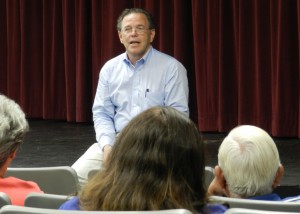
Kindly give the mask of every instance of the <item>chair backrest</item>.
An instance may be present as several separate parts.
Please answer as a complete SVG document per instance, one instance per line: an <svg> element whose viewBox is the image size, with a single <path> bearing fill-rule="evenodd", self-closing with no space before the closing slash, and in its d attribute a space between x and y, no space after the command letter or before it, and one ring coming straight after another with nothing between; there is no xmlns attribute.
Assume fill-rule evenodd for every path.
<svg viewBox="0 0 300 214"><path fill-rule="evenodd" d="M293 212L285 212L275 211L259 210L254 209L238 208L231 208L227 210L226 211L224 214L290 214Z"/></svg>
<svg viewBox="0 0 300 214"><path fill-rule="evenodd" d="M212 167L208 166L206 166L205 169L205 185L207 189L214 178L214 169Z"/></svg>
<svg viewBox="0 0 300 214"><path fill-rule="evenodd" d="M300 202L292 202L276 201L256 200L247 199L233 198L217 196L210 196L210 200L213 202L219 203L223 203L227 204L230 208L242 208L251 209L266 210L273 211L292 212L299 212L300 214Z"/></svg>
<svg viewBox="0 0 300 214"><path fill-rule="evenodd" d="M11 201L9 197L6 193L2 192L0 192L0 208L4 206L5 205L11 205Z"/></svg>
<svg viewBox="0 0 300 214"><path fill-rule="evenodd" d="M72 198L72 196L63 195L49 194L35 193L31 193L27 195L24 204L24 206L29 207L43 208L52 209L58 209L60 206L62 204L68 200Z"/></svg>
<svg viewBox="0 0 300 214"><path fill-rule="evenodd" d="M167 210L147 211L80 211L68 210L46 209L40 208L26 207L11 205L5 205L7 206L3 206L0 210L0 214L191 214L193 213L185 209L175 209Z"/></svg>
<svg viewBox="0 0 300 214"><path fill-rule="evenodd" d="M6 171L5 178L10 176L19 178L25 180L33 181L37 183L41 189L44 193L55 194L66 195L73 194L79 190L79 184L77 174L75 170L69 166L57 166L53 167L43 167L21 168L8 168L7 173Z"/></svg>

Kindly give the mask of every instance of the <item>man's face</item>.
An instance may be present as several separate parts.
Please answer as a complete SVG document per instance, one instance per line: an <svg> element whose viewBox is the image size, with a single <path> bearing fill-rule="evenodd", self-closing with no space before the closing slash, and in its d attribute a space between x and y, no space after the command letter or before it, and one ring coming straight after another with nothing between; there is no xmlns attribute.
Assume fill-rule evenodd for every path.
<svg viewBox="0 0 300 214"><path fill-rule="evenodd" d="M155 30L150 30L148 21L145 15L141 13L133 13L129 14L123 18L121 27L121 31L118 32L120 41L124 45L130 61L134 63L141 58L142 58L147 51L150 46L150 45L154 38L155 34Z"/></svg>

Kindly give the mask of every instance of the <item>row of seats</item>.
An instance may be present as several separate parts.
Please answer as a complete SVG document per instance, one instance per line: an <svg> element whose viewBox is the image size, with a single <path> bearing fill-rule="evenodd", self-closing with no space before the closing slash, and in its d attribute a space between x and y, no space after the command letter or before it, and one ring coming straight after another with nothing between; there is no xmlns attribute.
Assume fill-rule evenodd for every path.
<svg viewBox="0 0 300 214"><path fill-rule="evenodd" d="M235 198L216 196L210 196L210 201L214 203L220 203L227 204L228 207L233 208L258 209L256 210L260 210L269 211L276 212L274 211L289 212L296 212L300 213L300 202L291 202L277 201L257 200L247 199Z"/></svg>
<svg viewBox="0 0 300 214"><path fill-rule="evenodd" d="M260 210L281 211L300 212L300 202L285 202L267 201L257 200L245 199L231 198L215 196L211 196L210 201L214 203L223 203L227 204L231 208L255 208ZM42 208L57 209L63 203L71 198L73 196L67 195L46 194L38 193L30 193L26 198L25 202L25 206L30 207ZM0 191L0 199L2 205L10 204L10 200L6 194Z"/></svg>
<svg viewBox="0 0 300 214"><path fill-rule="evenodd" d="M189 211L184 209L161 210L157 211L76 211L72 210L72 211L63 210L59 210L40 208L25 207L19 206L10 205L6 205L0 209L0 214L193 214Z"/></svg>
<svg viewBox="0 0 300 214"><path fill-rule="evenodd" d="M57 166L55 167L45 167L23 168L8 168L6 175L6 177L11 176L20 178L26 180L30 180L36 182L45 193L46 194L36 193L32 193L28 195L25 201L25 208L50 209L58 209L60 205L71 198L79 189L79 185L77 175L75 170L69 166ZM210 197L210 201L214 203L226 203L230 209L225 213L235 213L235 209L251 209L255 208L259 213L259 210L270 211L273 213L280 211L296 212L300 213L300 202L285 202L267 201L244 199L231 198L215 196ZM11 204L9 197L4 193L0 191L0 208L4 206L6 209L0 209L0 214L5 210L16 209ZM214 177L212 167L205 167L206 175L206 187ZM178 210L179 214L182 210Z"/></svg>
<svg viewBox="0 0 300 214"><path fill-rule="evenodd" d="M254 209L238 208L232 208L228 209L225 213L226 214L290 214L293 212L288 212L272 211L260 210ZM295 212L294 214L296 214Z"/></svg>
<svg viewBox="0 0 300 214"><path fill-rule="evenodd" d="M76 193L79 189L79 184L77 174L73 168L69 166L56 166L54 167L42 167L20 168L8 168L7 173L6 171L5 178L10 176L19 178L24 180L33 181L37 183L43 192L51 194L67 195ZM214 176L212 167L206 166L205 169L205 184L207 188ZM90 175L92 176L96 171L91 171Z"/></svg>
<svg viewBox="0 0 300 214"><path fill-rule="evenodd" d="M245 199L229 198L223 197L213 196L209 198L212 202L219 203L223 203L227 204L231 208L226 213L226 214L230 213L234 214L235 213L269 213L296 212L300 213L300 202L287 202L265 201ZM29 211L28 207L29 208L38 208L36 209L32 209L33 213L41 209L42 211L47 213L51 208L53 213L56 213L56 209L58 209L61 204L70 199L73 196L49 194L36 193L32 193L27 196L25 203L25 208L18 208L18 210ZM15 206L7 206L6 204L5 209L0 209L0 214L2 213L2 210L10 209L15 209ZM5 193L0 193L0 199L4 198L9 200ZM178 210L174 213L182 213L182 210ZM164 214L169 213L165 211ZM251 210L251 212L247 211Z"/></svg>
<svg viewBox="0 0 300 214"><path fill-rule="evenodd" d="M76 211L58 210L42 208L38 208L26 207L10 205L6 205L0 209L0 214L72 214L126 214L192 214L190 211L183 209L161 210L155 211ZM227 214L287 214L292 212L269 211L253 209L237 208L230 208L224 213Z"/></svg>

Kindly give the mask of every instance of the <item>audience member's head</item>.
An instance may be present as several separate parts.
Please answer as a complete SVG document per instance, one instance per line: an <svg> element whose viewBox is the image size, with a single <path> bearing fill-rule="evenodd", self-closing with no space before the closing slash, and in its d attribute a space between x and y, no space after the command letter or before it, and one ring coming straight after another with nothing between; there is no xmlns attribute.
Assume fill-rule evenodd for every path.
<svg viewBox="0 0 300 214"><path fill-rule="evenodd" d="M224 195L230 197L246 198L268 194L278 185L283 173L283 168L280 162L279 154L276 146L269 134L260 128L250 125L242 125L233 129L223 141L219 148L218 159L218 166L215 167L215 178L212 182L208 190L210 195Z"/></svg>
<svg viewBox="0 0 300 214"><path fill-rule="evenodd" d="M29 126L24 113L18 104L12 100L5 96L0 94L0 167L3 167L3 165L8 165L15 156L17 150L22 143L25 135L29 131Z"/></svg>
<svg viewBox="0 0 300 214"><path fill-rule="evenodd" d="M206 191L204 187L204 151L202 138L193 122L182 113L170 107L153 107L137 116L126 126L120 134L106 163L105 169L93 176L83 189L79 196L80 203L83 210L154 210L184 208L195 212L200 209L206 201Z"/></svg>

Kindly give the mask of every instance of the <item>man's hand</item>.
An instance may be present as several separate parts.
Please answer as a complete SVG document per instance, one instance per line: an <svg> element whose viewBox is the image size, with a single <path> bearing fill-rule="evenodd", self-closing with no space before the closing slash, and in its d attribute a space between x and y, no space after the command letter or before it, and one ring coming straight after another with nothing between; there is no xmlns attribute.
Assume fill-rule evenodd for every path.
<svg viewBox="0 0 300 214"><path fill-rule="evenodd" d="M107 159L111 152L112 148L112 146L110 145L106 145L105 147L104 145L103 152L103 162L105 163Z"/></svg>

